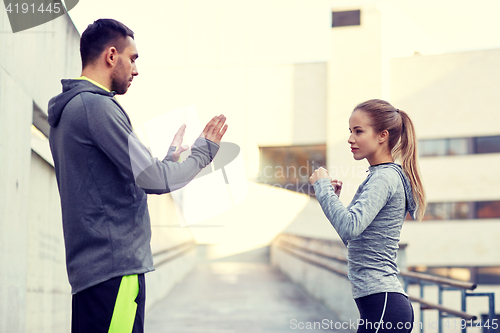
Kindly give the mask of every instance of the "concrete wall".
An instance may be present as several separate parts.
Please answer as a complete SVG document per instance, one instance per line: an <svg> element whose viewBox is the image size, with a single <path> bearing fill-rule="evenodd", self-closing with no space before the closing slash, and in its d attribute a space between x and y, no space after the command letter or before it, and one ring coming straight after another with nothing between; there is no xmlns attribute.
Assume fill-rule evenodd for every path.
<svg viewBox="0 0 500 333"><path fill-rule="evenodd" d="M257 250L270 245L274 238L282 232L296 217L304 208L310 199L308 195L247 181L248 192L244 200L233 208L193 226L191 231L197 242L201 244L211 244L207 247L206 258L212 260L220 259Z"/></svg>
<svg viewBox="0 0 500 333"><path fill-rule="evenodd" d="M294 256L280 248L279 241L274 241L270 247L271 263L290 278L290 279L304 288L306 292L324 304L337 315L338 320L343 323L356 322L359 317L359 313L352 297L350 283L348 279L344 276L339 275L312 264L304 261ZM341 242L335 241L330 242L326 249L327 253L333 253L345 256L345 248ZM342 270L347 271L345 265L341 263L329 262L328 264ZM304 245L308 248L314 248L318 250L318 246L310 245ZM321 261L321 258L316 257L313 259ZM319 247L325 250L325 246ZM341 330L347 332L353 330Z"/></svg>
<svg viewBox="0 0 500 333"><path fill-rule="evenodd" d="M423 139L432 138L495 135L500 134L496 122L499 118L500 97L497 92L500 85L500 70L497 65L500 49L426 56L417 56L392 59L391 64L391 93L394 103L400 108L409 112L416 124L419 137Z"/></svg>
<svg viewBox="0 0 500 333"><path fill-rule="evenodd" d="M148 204L152 228L152 237L151 244L156 272L146 274L147 288L146 310L150 307L157 301L165 297L175 285L178 282L191 270L198 261L198 251L192 234L190 228L181 228L172 198L169 194L165 195L148 195ZM174 249L165 253L165 251L182 245L186 243L186 246L179 249Z"/></svg>
<svg viewBox="0 0 500 333"><path fill-rule="evenodd" d="M0 302L0 332L16 331L23 332L25 327L24 322L25 317L27 248L28 214L26 207L26 199L29 194L30 160L30 137L31 115L32 102L28 96L13 79L4 68L0 68L0 120L0 160L2 164L0 175L0 261L3 267L0 271L0 294L5 295Z"/></svg>
<svg viewBox="0 0 500 333"><path fill-rule="evenodd" d="M0 157L1 164L0 183L0 260L2 267L0 274L0 294L4 296L0 302L0 332L23 332L30 331L51 332L53 327L60 327L65 324L54 313L68 305L60 300L66 298L60 293L67 291L67 286L59 284L60 256L54 256L61 243L53 237L61 236L51 226L37 224L49 221L57 222L57 211L48 212L48 208L44 204L54 207L57 200L46 190L53 187L52 179L47 177L47 165L31 153L31 128L33 108L33 102L45 107L49 98L60 90L59 78L78 73L78 34L67 17L62 17L43 25L22 33L12 34L6 12L2 9L0 16L0 95ZM41 178L32 180L33 176ZM33 323L31 319L40 321Z"/></svg>
<svg viewBox="0 0 500 333"><path fill-rule="evenodd" d="M61 219L61 210L57 184L53 167L32 150L29 184L30 188L26 209L29 215L27 233L26 293L26 316L25 323L27 332L60 332L67 331L70 326L71 312L71 292L66 273L65 253Z"/></svg>
<svg viewBox="0 0 500 333"><path fill-rule="evenodd" d="M295 144L307 144L326 143L327 134L326 120L327 108L327 63L310 63L308 64L297 64L294 66L293 89L293 132L292 142Z"/></svg>
<svg viewBox="0 0 500 333"><path fill-rule="evenodd" d="M305 289L307 293L324 304L337 315L341 323L357 322L359 315L356 305L350 293L350 283L348 279L311 264L304 262L273 246L271 246L271 261L276 266L295 283ZM344 332L355 332L355 330L341 330Z"/></svg>
<svg viewBox="0 0 500 333"><path fill-rule="evenodd" d="M331 29L331 58L328 62L328 87L327 128L327 162L330 173L335 179L341 179L344 183L343 194L340 199L344 204L348 204L360 183L365 179L368 165L366 161L354 161L347 142L349 135L349 125L348 120L355 106L363 101L374 98L381 98L382 92L382 43L381 14L374 4L366 4L354 7L335 7L334 11L351 10L361 9L361 25L355 26L336 27Z"/></svg>

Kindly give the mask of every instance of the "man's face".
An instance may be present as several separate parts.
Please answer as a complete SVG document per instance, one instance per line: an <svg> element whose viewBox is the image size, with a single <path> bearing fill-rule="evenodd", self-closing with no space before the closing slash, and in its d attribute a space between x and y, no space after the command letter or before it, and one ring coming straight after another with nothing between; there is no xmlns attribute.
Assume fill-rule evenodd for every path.
<svg viewBox="0 0 500 333"><path fill-rule="evenodd" d="M122 53L119 53L117 63L111 75L111 90L116 92L118 94L125 94L130 86L132 81L134 77L138 75L136 63L136 59L138 58L138 54L134 40L131 37L127 36L127 45Z"/></svg>

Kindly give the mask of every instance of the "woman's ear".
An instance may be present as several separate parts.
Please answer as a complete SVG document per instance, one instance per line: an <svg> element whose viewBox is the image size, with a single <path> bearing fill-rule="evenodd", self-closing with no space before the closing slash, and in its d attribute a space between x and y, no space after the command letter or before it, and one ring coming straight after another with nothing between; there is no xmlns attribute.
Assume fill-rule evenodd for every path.
<svg viewBox="0 0 500 333"><path fill-rule="evenodd" d="M383 143L388 140L389 136L389 134L387 130L383 130L379 135L379 143Z"/></svg>

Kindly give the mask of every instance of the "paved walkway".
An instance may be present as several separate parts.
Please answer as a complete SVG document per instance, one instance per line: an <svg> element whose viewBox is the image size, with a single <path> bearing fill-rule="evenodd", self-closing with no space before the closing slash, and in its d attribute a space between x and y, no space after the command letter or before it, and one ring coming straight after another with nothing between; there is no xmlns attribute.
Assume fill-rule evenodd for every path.
<svg viewBox="0 0 500 333"><path fill-rule="evenodd" d="M337 332L328 328L330 320L337 321L333 313L320 303L311 298L305 291L274 267L264 263L209 262L201 264L173 289L167 297L153 306L146 314L145 333L248 333L261 332L272 333L295 332ZM313 325L316 321L316 329L306 329L306 325Z"/></svg>

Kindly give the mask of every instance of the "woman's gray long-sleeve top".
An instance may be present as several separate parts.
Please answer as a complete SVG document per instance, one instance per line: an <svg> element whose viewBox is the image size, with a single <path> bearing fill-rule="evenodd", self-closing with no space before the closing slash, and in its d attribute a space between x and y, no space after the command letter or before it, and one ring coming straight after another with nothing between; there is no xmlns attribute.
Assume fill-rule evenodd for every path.
<svg viewBox="0 0 500 333"><path fill-rule="evenodd" d="M398 292L406 295L397 277L399 272L396 262L401 230L407 211L414 217L416 205L413 197L410 182L399 164L392 163L386 163L369 167L369 173L366 179L359 187L351 203L346 208L339 200L329 179L323 178L316 181L314 185L316 196L326 216L348 248L348 275L352 288L352 292L354 299L381 292Z"/></svg>

